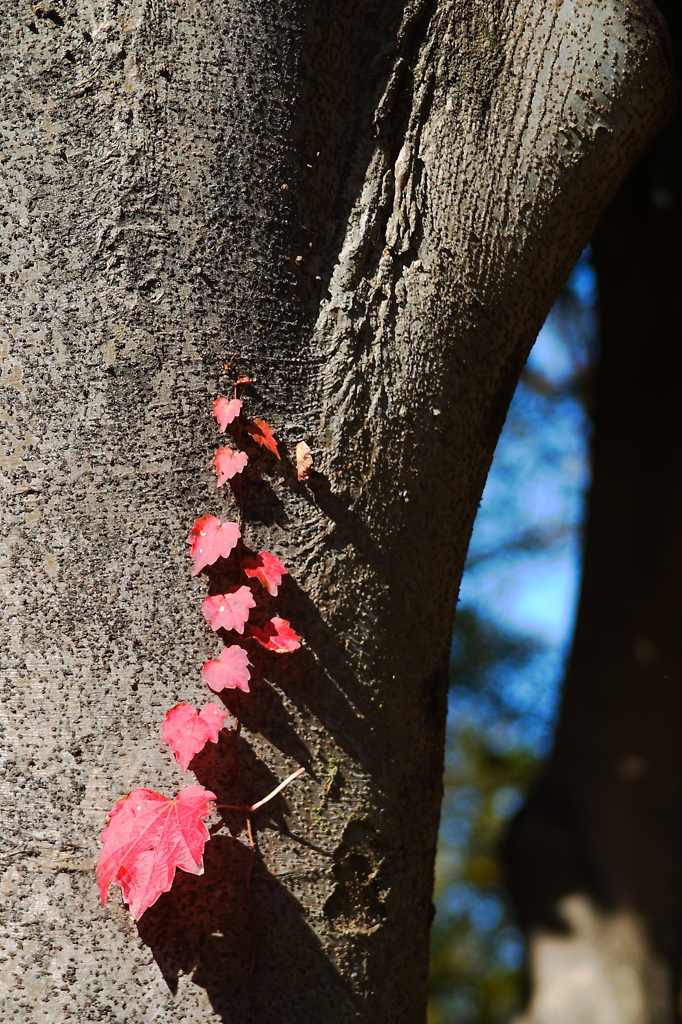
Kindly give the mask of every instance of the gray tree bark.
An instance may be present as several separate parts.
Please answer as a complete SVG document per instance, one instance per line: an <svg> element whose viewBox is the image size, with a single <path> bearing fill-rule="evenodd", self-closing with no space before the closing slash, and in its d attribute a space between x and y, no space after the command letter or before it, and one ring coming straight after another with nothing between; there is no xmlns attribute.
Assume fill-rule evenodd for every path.
<svg viewBox="0 0 682 1024"><path fill-rule="evenodd" d="M651 5L638 2L419 2L228 0L213 2L46 0L34 7L12 0L2 7L3 371L3 585L9 629L3 637L4 703L2 1014L6 1021L307 1022L423 1021L433 856L439 816L449 641L460 574L483 481L519 370L556 292L626 170L666 118L673 93L663 30ZM135 927L117 896L100 908L92 870L106 813L131 787L146 784L170 795L186 780L158 739L158 723L172 703L202 701L199 667L217 648L198 611L207 581L189 576L184 540L196 515L235 513L232 496L216 491L210 464L217 441L209 404L224 388L223 362L233 350L255 383L249 411L271 421L286 452L307 439L317 462L308 485L271 461L244 481L247 541L278 553L291 570L276 608L304 635L305 648L288 659L259 658L252 695L227 701L241 732L194 760L195 776L226 802L240 802L236 765L255 799L299 763L310 774L254 818L257 847L250 890L243 818L229 812L206 848L206 872L199 878L184 874Z"/></svg>

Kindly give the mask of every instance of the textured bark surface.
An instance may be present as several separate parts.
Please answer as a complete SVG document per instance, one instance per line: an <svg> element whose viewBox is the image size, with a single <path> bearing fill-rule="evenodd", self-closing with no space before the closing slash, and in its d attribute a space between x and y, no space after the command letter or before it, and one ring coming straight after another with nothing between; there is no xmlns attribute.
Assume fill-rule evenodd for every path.
<svg viewBox="0 0 682 1024"><path fill-rule="evenodd" d="M596 383L595 459L581 601L556 746L540 785L515 824L509 847L514 889L530 935L534 993L525 1019L536 1024L668 1024L679 1019L680 966L682 962L682 486L682 412L678 384L682 370L680 327L682 320L682 217L680 211L682 122L678 113L674 124L628 182L595 238L595 262L599 276L602 355ZM681 13L669 4L675 42L682 47Z"/></svg>
<svg viewBox="0 0 682 1024"><path fill-rule="evenodd" d="M258 928L252 1006L258 1024L422 1021L433 858L440 805L447 657L460 572L489 461L520 368L558 288L624 173L667 115L672 87L659 23L647 4L610 2L279 2L275 0L19 3L2 5L3 371L3 583L10 631L3 637L4 703L2 1016L7 1021L247 1022L254 922L245 885L248 857L242 818L232 815L208 846L204 876L184 876L134 927L117 897L100 909L92 871L99 832L112 802L136 784L171 792L183 782L156 731L165 709L179 700L200 701L199 667L220 648L199 617L207 580L190 577L183 541L195 515L233 513L232 496L216 491L209 464L217 441L209 404L222 389L224 356L239 348L239 370L257 378L249 410L270 420L286 450L304 438L315 451L316 470L307 486L273 462L247 476L244 489L250 544L274 550L291 569L277 607L305 636L305 649L289 659L260 658L253 693L238 706L241 736L195 760L196 777L227 802L239 802L234 753L256 799L299 763L310 775L255 818L258 845L251 891Z"/></svg>

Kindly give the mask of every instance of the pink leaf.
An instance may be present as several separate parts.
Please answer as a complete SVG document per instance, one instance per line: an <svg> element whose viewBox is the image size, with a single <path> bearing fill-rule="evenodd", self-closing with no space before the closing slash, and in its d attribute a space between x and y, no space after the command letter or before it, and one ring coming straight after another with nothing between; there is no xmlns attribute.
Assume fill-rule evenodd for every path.
<svg viewBox="0 0 682 1024"><path fill-rule="evenodd" d="M274 617L266 623L262 630L255 625L251 626L252 635L266 649L279 653L286 653L296 650L301 646L299 637L291 627L289 621L278 617Z"/></svg>
<svg viewBox="0 0 682 1024"><path fill-rule="evenodd" d="M271 427L265 420L258 418L254 418L252 422L245 424L245 428L252 437L254 441L270 450L279 460L280 458L276 441Z"/></svg>
<svg viewBox="0 0 682 1024"><path fill-rule="evenodd" d="M258 579L271 595L276 596L282 577L287 571L285 567L277 557L268 552L264 551L255 556L247 556L243 558L242 567L248 577Z"/></svg>
<svg viewBox="0 0 682 1024"><path fill-rule="evenodd" d="M161 734L164 741L168 743L181 768L185 772L195 754L202 750L208 741L217 742L227 712L214 703L209 703L198 714L194 707L181 702L167 712L161 727Z"/></svg>
<svg viewBox="0 0 682 1024"><path fill-rule="evenodd" d="M193 575L197 574L207 565L213 564L219 557L227 558L241 536L239 526L232 522L221 523L216 516L206 515L196 520L188 538L187 543L191 545L190 554L195 561Z"/></svg>
<svg viewBox="0 0 682 1024"><path fill-rule="evenodd" d="M225 397L220 397L213 403L212 413L218 422L221 433L225 431L227 425L239 416L242 408L242 404L241 400L234 398L228 401Z"/></svg>
<svg viewBox="0 0 682 1024"><path fill-rule="evenodd" d="M204 682L215 692L219 692L227 688L237 688L245 692L249 692L249 686L248 682L250 678L248 655L246 651L237 644L223 649L218 660L211 660L204 664L201 675Z"/></svg>
<svg viewBox="0 0 682 1024"><path fill-rule="evenodd" d="M215 800L215 795L201 785L182 788L174 800L150 789L142 788L134 790L115 805L108 818L108 822L100 837L103 844L97 868L102 904L106 902L108 886L112 883L119 884L132 917L137 921L163 892L170 890L177 868L197 875L203 872L203 852L209 833L202 819L210 814L209 801Z"/></svg>
<svg viewBox="0 0 682 1024"><path fill-rule="evenodd" d="M313 459L311 450L305 441L297 443L295 450L297 472L297 476L300 481L307 481L309 478L309 471L313 464Z"/></svg>
<svg viewBox="0 0 682 1024"><path fill-rule="evenodd" d="M225 594L219 594L210 596L205 599L202 606L202 612L214 631L223 628L229 630L235 630L243 635L244 625L249 616L249 609L255 607L256 603L249 587L245 585L233 588Z"/></svg>
<svg viewBox="0 0 682 1024"><path fill-rule="evenodd" d="M248 456L245 452L239 451L234 451L228 447L222 447L216 453L213 462L218 477L217 486L219 487L238 473L242 472L248 461Z"/></svg>

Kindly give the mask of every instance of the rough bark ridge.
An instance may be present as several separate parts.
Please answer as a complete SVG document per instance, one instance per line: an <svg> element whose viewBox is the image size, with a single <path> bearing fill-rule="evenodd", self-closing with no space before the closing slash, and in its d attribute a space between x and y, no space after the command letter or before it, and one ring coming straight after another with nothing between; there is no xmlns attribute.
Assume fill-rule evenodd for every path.
<svg viewBox="0 0 682 1024"><path fill-rule="evenodd" d="M162 712L176 700L201 701L198 666L217 650L197 610L206 582L189 576L183 541L195 515L232 511L230 495L216 494L209 465L216 442L208 404L222 390L221 364L233 349L257 383L250 410L271 420L286 447L305 437L316 452L316 472L307 488L273 466L245 486L251 542L275 550L292 570L278 607L304 634L307 649L284 664L263 658L253 695L240 706L241 737L196 760L196 777L229 803L236 799L235 754L256 798L297 762L310 767L309 779L256 818L258 849L252 891L259 934L252 990L258 1024L423 1020L432 865L440 802L447 656L459 578L472 523L498 431L520 367L557 290L620 179L666 115L671 89L659 24L645 3L314 1L43 2L2 5L4 360L4 586L11 629L2 649L6 681L3 805L5 954L1 975L4 1020L246 1021L253 928L245 886L244 822L233 816L208 845L205 876L185 877L143 917L137 932L118 903L99 909L91 870L105 813L134 784L172 792L182 780L155 732Z"/></svg>

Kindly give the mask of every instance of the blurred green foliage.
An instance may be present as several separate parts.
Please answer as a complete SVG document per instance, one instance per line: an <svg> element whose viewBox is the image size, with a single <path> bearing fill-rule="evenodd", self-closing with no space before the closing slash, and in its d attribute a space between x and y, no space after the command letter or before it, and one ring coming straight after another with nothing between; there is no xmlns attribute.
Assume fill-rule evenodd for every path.
<svg viewBox="0 0 682 1024"><path fill-rule="evenodd" d="M540 761L531 749L516 745L506 750L500 748L500 727L513 726L518 713L505 705L504 696L494 686L490 673L504 664L522 668L538 651L533 640L504 631L467 608L458 613L452 662L453 697L459 713L451 716L446 755L443 825L436 871L435 903L438 909L432 930L429 1024L504 1024L522 1003L523 946L503 884L498 849L506 821L517 809ZM467 703L475 708L475 715L466 711Z"/></svg>

